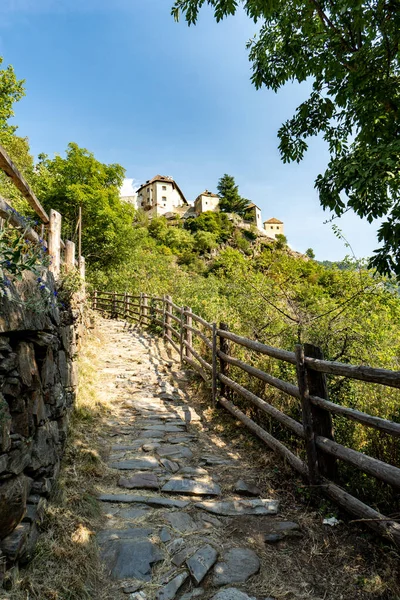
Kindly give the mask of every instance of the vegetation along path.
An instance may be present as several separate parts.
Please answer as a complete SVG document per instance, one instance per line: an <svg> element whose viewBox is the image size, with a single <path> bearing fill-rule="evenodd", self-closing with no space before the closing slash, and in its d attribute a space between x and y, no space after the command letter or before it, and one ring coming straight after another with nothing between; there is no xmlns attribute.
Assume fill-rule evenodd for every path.
<svg viewBox="0 0 400 600"><path fill-rule="evenodd" d="M193 385L190 373L181 370L177 355L166 349L162 341L136 329L129 329L122 322L99 319L98 326L105 341L100 359L100 393L108 395L113 409L101 434L106 449L109 470L99 484L99 498L105 514L103 529L96 534L105 571L112 584L112 597L136 600L189 600L194 598L220 600L312 599L317 600L364 598L394 598L379 572L376 556L365 557L365 548L355 535L352 540L343 539L334 529L322 524L322 517L305 508L288 489L277 484L274 456L229 442L221 433L199 398L201 390Z"/></svg>

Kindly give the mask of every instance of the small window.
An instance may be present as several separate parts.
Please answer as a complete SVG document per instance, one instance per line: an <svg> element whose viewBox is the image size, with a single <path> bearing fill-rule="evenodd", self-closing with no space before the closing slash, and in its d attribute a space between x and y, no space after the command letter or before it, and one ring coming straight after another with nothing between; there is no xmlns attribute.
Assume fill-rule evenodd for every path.
<svg viewBox="0 0 400 600"><path fill-rule="evenodd" d="M149 193L150 192L150 188L147 188L147 192Z"/></svg>
<svg viewBox="0 0 400 600"><path fill-rule="evenodd" d="M271 226L271 229L273 229L273 226Z"/></svg>
<svg viewBox="0 0 400 600"><path fill-rule="evenodd" d="M162 201L166 202L167 199L166 196L163 196L162 199Z"/></svg>
<svg viewBox="0 0 400 600"><path fill-rule="evenodd" d="M163 185L162 188L163 191L166 191L167 187Z"/></svg>
<svg viewBox="0 0 400 600"><path fill-rule="evenodd" d="M206 206L208 203L206 200L205 202Z"/></svg>

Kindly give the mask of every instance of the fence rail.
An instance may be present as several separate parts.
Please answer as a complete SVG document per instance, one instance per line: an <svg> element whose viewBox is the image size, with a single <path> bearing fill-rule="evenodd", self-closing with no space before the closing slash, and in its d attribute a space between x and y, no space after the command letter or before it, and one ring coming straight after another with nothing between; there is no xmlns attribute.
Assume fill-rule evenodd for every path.
<svg viewBox="0 0 400 600"><path fill-rule="evenodd" d="M165 340L179 353L182 362L192 366L211 387L213 402L223 407L273 450L279 454L302 476L346 510L355 515L373 529L387 537L400 546L400 524L394 519L386 517L337 485L337 461L341 461L391 486L398 491L400 487L400 472L399 468L335 442L332 420L332 414L346 417L365 426L374 428L396 438L400 436L400 424L331 402L328 398L326 379L326 374L340 375L348 378L400 389L400 371L393 371L365 366L358 366L324 360L322 353L319 348L309 345L297 345L294 352L272 347L230 332L225 324L221 323L219 327L194 314L189 307L179 307L168 295L163 298L142 293L138 296L95 291L92 296L92 307L113 318L121 318L159 327ZM276 408L234 380L230 374L231 366L298 400L301 423ZM304 445L305 461L243 412L233 401L235 396L242 397L299 438ZM232 356L233 344L296 366L297 385L277 378ZM194 347L193 336L199 338L205 345L204 356ZM171 326L178 322L179 331Z"/></svg>
<svg viewBox="0 0 400 600"><path fill-rule="evenodd" d="M51 209L49 215L44 209L33 191L7 153L0 144L0 169L8 176L10 180L26 199L29 204L42 223L39 234L33 227L27 225L26 219L11 207L4 198L0 198L0 229L6 224L21 231L24 238L34 243L40 243L46 247L51 260L49 270L57 279L60 272L60 267L63 262L67 270L74 269L77 265L83 280L85 276L85 259L80 254L80 242L78 260L75 259L75 243L68 240L64 242L61 238L61 232L62 216L56 211ZM79 240L81 240L81 213L78 224L79 234ZM47 240L45 240L45 233L47 233Z"/></svg>

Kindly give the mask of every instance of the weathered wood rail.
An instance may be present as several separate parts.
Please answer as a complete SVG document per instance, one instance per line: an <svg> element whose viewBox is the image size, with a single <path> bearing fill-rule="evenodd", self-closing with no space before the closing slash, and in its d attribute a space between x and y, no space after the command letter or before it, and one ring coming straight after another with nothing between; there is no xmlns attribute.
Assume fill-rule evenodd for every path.
<svg viewBox="0 0 400 600"><path fill-rule="evenodd" d="M179 354L182 362L191 366L211 386L213 403L223 407L281 456L312 485L375 530L400 546L400 524L394 519L388 518L347 492L335 483L337 470L337 461L341 461L392 486L398 491L400 487L400 469L394 466L335 442L332 420L332 414L344 416L365 426L374 428L396 438L400 436L400 424L331 402L328 398L326 374L336 375L400 389L400 371L393 371L365 366L357 366L324 360L319 348L309 345L297 345L294 352L288 351L263 344L230 332L225 324L216 325L209 323L189 308L176 305L169 296L134 295L95 291L92 296L92 308L112 318L121 318L141 324L159 326L163 336ZM233 366L299 401L302 418L301 422L294 419L230 378L230 366ZM235 395L245 399L294 434L303 441L305 460L297 455L248 416L233 403ZM292 364L296 367L297 385L279 379L232 356L232 343L269 357ZM202 356L194 347L193 335L202 340L207 350L207 357Z"/></svg>
<svg viewBox="0 0 400 600"><path fill-rule="evenodd" d="M78 266L82 279L85 279L85 258L80 255L81 245L79 241L79 253L78 260L75 259L75 243L68 240L64 242L61 238L62 215L51 208L49 215L44 209L33 191L7 153L0 144L0 169L8 176L10 180L26 199L30 206L39 218L42 224L39 232L21 215L4 199L0 196L0 229L6 224L21 231L24 238L34 243L40 243L46 248L51 260L49 270L57 280L60 273L61 264L64 263L67 271ZM81 241L81 214L78 223L79 232L78 236Z"/></svg>

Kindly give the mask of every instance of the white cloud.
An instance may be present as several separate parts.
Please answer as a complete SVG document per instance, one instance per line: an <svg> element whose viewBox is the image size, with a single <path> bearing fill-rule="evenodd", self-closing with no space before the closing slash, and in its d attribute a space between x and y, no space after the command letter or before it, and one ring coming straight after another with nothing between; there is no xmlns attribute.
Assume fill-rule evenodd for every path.
<svg viewBox="0 0 400 600"><path fill-rule="evenodd" d="M122 197L131 196L135 196L138 188L138 182L136 179L130 178L125 178L122 186L120 189L120 194Z"/></svg>

